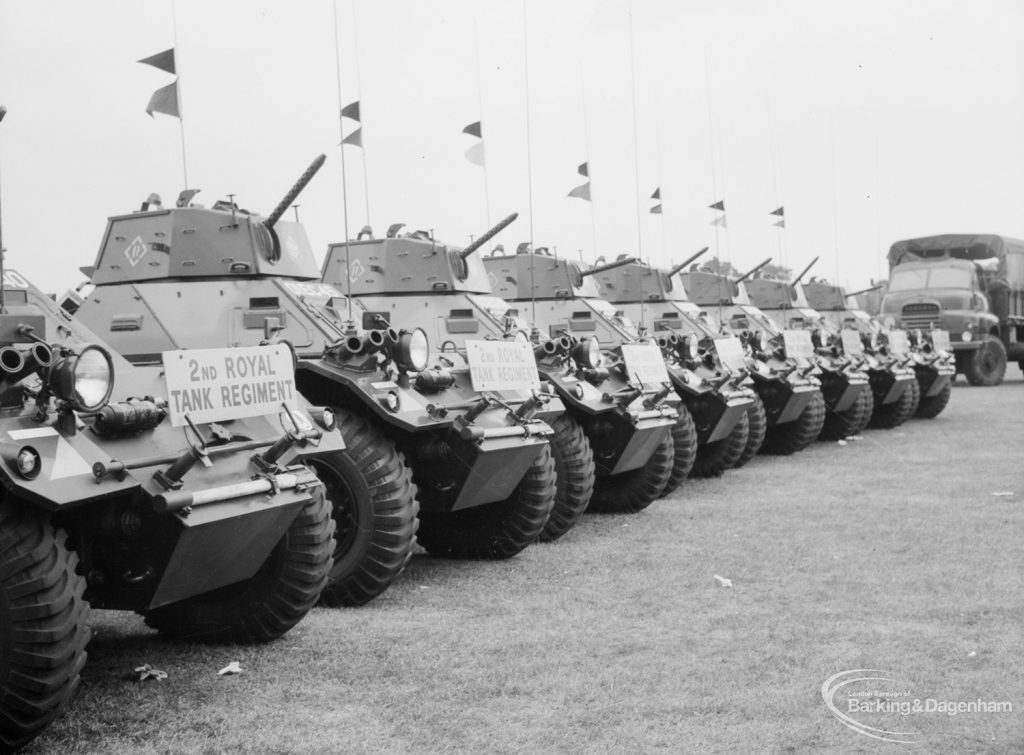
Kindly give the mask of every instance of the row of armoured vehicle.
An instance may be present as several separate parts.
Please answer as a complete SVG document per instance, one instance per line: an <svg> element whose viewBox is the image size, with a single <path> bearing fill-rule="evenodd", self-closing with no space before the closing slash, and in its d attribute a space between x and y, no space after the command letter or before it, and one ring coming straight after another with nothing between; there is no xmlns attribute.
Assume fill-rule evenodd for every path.
<svg viewBox="0 0 1024 755"><path fill-rule="evenodd" d="M747 276L737 280L692 269L658 270L629 257L591 268L524 246L513 256L477 253L514 215L462 250L392 225L386 236L332 244L321 268L302 227L281 217L323 163L321 156L266 218L226 201L202 208L187 191L169 208L153 194L135 212L110 218L83 297L72 292L57 303L11 269L0 275L0 480L0 750L15 750L40 732L70 699L85 664L89 606L135 611L170 637L242 642L268 641L288 631L314 604L359 606L381 593L402 573L417 544L436 557L508 559L536 540L556 540L586 511L637 512L698 476L717 476L761 453L792 454L824 438L846 438L869 426L893 428L912 416L935 417L949 401L952 371L945 333L887 331L846 304L841 290L822 284L794 285Z"/></svg>

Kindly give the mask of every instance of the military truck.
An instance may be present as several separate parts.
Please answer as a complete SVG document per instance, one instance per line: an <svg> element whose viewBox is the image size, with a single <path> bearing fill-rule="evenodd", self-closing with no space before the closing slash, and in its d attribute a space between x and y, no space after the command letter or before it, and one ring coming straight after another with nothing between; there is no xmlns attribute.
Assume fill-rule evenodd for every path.
<svg viewBox="0 0 1024 755"><path fill-rule="evenodd" d="M882 303L880 316L885 327L909 330L940 328L949 332L957 370L973 385L986 386L999 385L1005 374L1007 360L1016 361L1024 371L1024 241L994 234L945 234L898 241L891 246L888 255L890 274L888 291Z"/></svg>
<svg viewBox="0 0 1024 755"><path fill-rule="evenodd" d="M194 641L264 642L283 635L313 607L330 577L334 526L322 485L307 462L337 453L344 447L329 410L310 408L295 391L291 355L285 347L167 353L162 367L134 368L14 270L3 270L0 315L0 666L0 751L15 751L39 734L63 710L76 688L86 661L90 608L135 611L164 635Z"/></svg>
<svg viewBox="0 0 1024 755"><path fill-rule="evenodd" d="M840 440L855 434L863 427L873 408L868 376L843 353L841 339L838 329L828 327L821 315L809 305L799 285L800 280L817 260L816 257L792 282L757 277L746 280L743 284L750 302L771 318L792 340L797 336L792 331L805 331L805 346L808 336L813 350L810 358L818 368L813 373L820 382L826 409L825 421L819 437L824 440Z"/></svg>
<svg viewBox="0 0 1024 755"><path fill-rule="evenodd" d="M928 330L916 329L907 334L906 352L909 356L909 366L914 369L918 390L918 401L913 416L930 419L939 416L950 400L955 367L950 349L950 337L947 331L935 328ZM847 294L839 287L822 280L813 280L800 286L807 301L828 322L834 327L842 327L845 322L851 329L861 322L870 349L873 324L876 320L860 310L847 308L852 298L859 293ZM863 343L858 344L855 340L850 342L851 358L862 359L865 352ZM896 341L902 340L897 333ZM839 348L845 348L840 341Z"/></svg>
<svg viewBox="0 0 1024 755"><path fill-rule="evenodd" d="M445 354L466 354L474 340L519 341L529 345L541 378L551 386L564 413L551 422L555 432L551 442L558 481L555 506L541 538L552 541L566 532L586 509L638 511L657 497L648 483L630 488L647 465L656 484L667 460L654 453L675 415L654 404L642 406L650 397L625 399L630 381L605 367L596 340L540 330L514 307L493 293L488 274L476 250L493 235L489 232L464 249L443 244L424 231L401 234L402 223L389 228L386 238L331 244L322 270L325 281L347 286L369 310L386 318L412 318L426 323ZM503 227L514 220L514 214L498 225Z"/></svg>
<svg viewBox="0 0 1024 755"><path fill-rule="evenodd" d="M652 334L661 347L676 391L694 420L699 445L691 476L708 477L718 476L736 465L747 446L750 437L748 417L757 394L743 386L748 372L742 362L734 372L722 363L715 345L717 334L695 316L680 286L673 285L672 277L706 252L706 248L669 270L660 270L638 261L604 269L593 276L604 298L615 306L616 318L633 333L632 324ZM763 432L757 443L763 442Z"/></svg>
<svg viewBox="0 0 1024 755"><path fill-rule="evenodd" d="M769 263L770 258L735 279L708 270L691 270L679 275L688 298L700 308L700 315L721 332L736 335L745 349L753 385L764 406L767 430L760 453L788 455L805 449L817 439L825 421L825 405L818 380L811 375L815 367L807 358L804 350L797 354L786 353L796 345L805 350L806 344L787 340L784 333L762 312L751 304L741 284Z"/></svg>
<svg viewBox="0 0 1024 755"><path fill-rule="evenodd" d="M555 488L543 394L522 390L501 401L474 390L468 372L431 357L426 332L414 324L384 323L364 315L363 307L320 279L320 273L303 226L280 218L323 162L322 154L266 218L222 200L207 209L182 196L173 208L144 203L139 211L110 218L94 265L86 270L94 286L76 315L110 339L111 345L136 364L148 363L164 349L242 346L268 341L289 344L296 356L296 384L306 399L333 407L348 448L347 470L321 468L340 527L336 588L325 591L324 603L358 605L380 593L401 573L410 557L416 540L434 557L498 559L511 557L536 540L551 510Z"/></svg>

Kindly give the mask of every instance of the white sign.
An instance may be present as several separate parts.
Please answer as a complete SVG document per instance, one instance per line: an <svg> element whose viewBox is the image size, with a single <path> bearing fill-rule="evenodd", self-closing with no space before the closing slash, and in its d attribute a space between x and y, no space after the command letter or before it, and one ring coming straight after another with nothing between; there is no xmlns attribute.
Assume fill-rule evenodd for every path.
<svg viewBox="0 0 1024 755"><path fill-rule="evenodd" d="M860 333L858 331L845 329L841 331L841 337L844 354L848 356L860 355L864 353L864 348Z"/></svg>
<svg viewBox="0 0 1024 755"><path fill-rule="evenodd" d="M539 388L539 378L532 344L520 340L502 341L467 340L465 344L472 385L475 391L529 390Z"/></svg>
<svg viewBox="0 0 1024 755"><path fill-rule="evenodd" d="M642 383L661 383L670 381L664 358L661 351L655 343L637 343L635 344L623 344L621 349L628 375L629 381L638 380Z"/></svg>
<svg viewBox="0 0 1024 755"><path fill-rule="evenodd" d="M942 329L935 329L931 331L932 343L935 350L950 351L951 348L949 332Z"/></svg>
<svg viewBox="0 0 1024 755"><path fill-rule="evenodd" d="M728 368L733 371L739 371L746 368L746 360L743 347L739 339L731 335L714 339L715 344L718 355L722 363Z"/></svg>
<svg viewBox="0 0 1024 755"><path fill-rule="evenodd" d="M895 329L888 332L888 342L890 351L894 354L906 354L910 351L909 341L905 330L899 329Z"/></svg>
<svg viewBox="0 0 1024 755"><path fill-rule="evenodd" d="M794 330L788 329L783 331L784 344L787 356L791 358L796 358L811 359L814 355L814 349L810 332L803 330Z"/></svg>
<svg viewBox="0 0 1024 755"><path fill-rule="evenodd" d="M279 412L283 404L297 409L297 395L291 351L284 345L256 347L170 351L163 354L169 409L172 425L178 427L186 424L186 414L196 423L213 422Z"/></svg>

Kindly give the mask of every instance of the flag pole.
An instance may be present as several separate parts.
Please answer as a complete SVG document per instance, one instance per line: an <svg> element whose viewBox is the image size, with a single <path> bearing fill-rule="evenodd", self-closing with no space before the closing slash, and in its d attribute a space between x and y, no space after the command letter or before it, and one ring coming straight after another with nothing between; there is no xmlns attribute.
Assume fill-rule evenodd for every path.
<svg viewBox="0 0 1024 755"><path fill-rule="evenodd" d="M335 44L337 95L339 114L339 124L342 183L343 213L343 230L345 242L346 268L346 296L348 311L348 324L352 328L353 322L351 287L350 240L348 220L347 193L347 185L344 142L344 122L341 113L343 108L340 57L340 44L338 28L337 0L332 0L333 12Z"/></svg>
<svg viewBox="0 0 1024 755"><path fill-rule="evenodd" d="M352 0L352 12L354 43L355 69L357 89L357 100L362 104L358 38L356 6L358 0ZM364 142L361 140L360 144L362 151L363 175L366 216L366 225L371 227L370 218L370 203L368 187L368 169L367 150ZM362 127L362 112L360 112L360 124Z"/></svg>
<svg viewBox="0 0 1024 755"><path fill-rule="evenodd" d="M531 258L531 319L536 324L536 308L535 273L536 259L534 255L534 236L532 178L532 158L530 106L529 71L528 40L528 30L526 0L522 0L524 59L524 67L526 130L527 162L529 225L529 246Z"/></svg>
<svg viewBox="0 0 1024 755"><path fill-rule="evenodd" d="M717 186L717 175L715 161L714 129L713 124L711 88L707 48L705 47L704 54L706 89L709 130L709 140L711 164L711 172L713 196L720 196ZM721 261L719 233L719 225L716 221L714 225L715 241L715 259L718 277L719 299L719 306L718 319L720 324L723 316L722 306L724 282Z"/></svg>
<svg viewBox="0 0 1024 755"><path fill-rule="evenodd" d="M176 6L176 0L172 0L172 32L174 55L174 66L176 78L175 91L177 103L184 183L184 188L188 190L189 186L186 153L186 143L183 116L184 109L182 93L179 50L177 37Z"/></svg>
<svg viewBox="0 0 1024 755"><path fill-rule="evenodd" d="M586 93L583 72L583 67L581 64L580 69L581 99L583 115L583 122L588 173L588 181L590 185L589 193L590 197L590 215L592 235L592 256L595 261L598 256L596 226L596 213L594 208L593 191L593 181L590 175L590 154L589 131L587 120Z"/></svg>
<svg viewBox="0 0 1024 755"><path fill-rule="evenodd" d="M639 160L636 103L635 65L633 23L633 6L631 1L627 5L630 60L631 88L632 116L634 151L634 168L637 240L637 256L643 263L642 242L642 221L639 177ZM643 276L641 272L641 283L640 322L645 323L645 305L643 300L642 283Z"/></svg>
<svg viewBox="0 0 1024 755"><path fill-rule="evenodd" d="M484 122L482 87L482 80L478 22L478 14L474 10L474 36L478 98L478 108L480 123ZM490 216L489 188L486 154L484 152L483 166L483 177L485 205L486 228L492 227ZM493 242L489 242L489 248L492 252L494 247ZM481 142L484 140L481 135Z"/></svg>

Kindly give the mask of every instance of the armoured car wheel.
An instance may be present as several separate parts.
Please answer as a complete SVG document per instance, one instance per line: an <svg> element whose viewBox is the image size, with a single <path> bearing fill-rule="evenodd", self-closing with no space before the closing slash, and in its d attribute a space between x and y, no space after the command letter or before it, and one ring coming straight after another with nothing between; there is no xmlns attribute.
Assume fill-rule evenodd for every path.
<svg viewBox="0 0 1024 755"><path fill-rule="evenodd" d="M904 423L910 416L910 409L915 400L909 386L903 392L897 401L882 405L875 405L871 419L868 426L877 429L892 429Z"/></svg>
<svg viewBox="0 0 1024 755"><path fill-rule="evenodd" d="M356 606L364 604L384 591L405 569L414 548L418 506L411 474L401 453L362 416L338 407L335 412L346 447L345 451L331 456L313 458L311 463L324 485L335 523L334 550L330 579L320 598L320 603L329 606Z"/></svg>
<svg viewBox="0 0 1024 755"><path fill-rule="evenodd" d="M703 445L698 448L697 457L690 476L706 478L721 476L724 471L733 467L746 447L749 434L749 415L745 412L727 437Z"/></svg>
<svg viewBox="0 0 1024 755"><path fill-rule="evenodd" d="M848 408L839 412L832 411L827 412L824 424L818 439L828 441L838 441L858 433L860 429L870 418L871 410L873 406L873 396L869 386L861 390L853 404Z"/></svg>
<svg viewBox="0 0 1024 755"><path fill-rule="evenodd" d="M262 566L250 579L144 613L147 624L172 638L216 642L254 643L268 641L281 636L302 619L317 601L329 578L334 548L334 523L329 506L321 488L312 490L312 499L304 506Z"/></svg>
<svg viewBox="0 0 1024 755"><path fill-rule="evenodd" d="M748 427L748 438L745 446L733 468L738 469L744 465L758 453L765 440L767 425L766 411L762 399L755 394L753 402L747 409Z"/></svg>
<svg viewBox="0 0 1024 755"><path fill-rule="evenodd" d="M920 402L921 392L920 385L916 379L911 381L907 391L911 393L911 400L908 418L914 416L918 408Z"/></svg>
<svg viewBox="0 0 1024 755"><path fill-rule="evenodd" d="M930 397L925 396L921 398L915 415L919 418L932 419L938 416L945 408L950 400L952 389L952 383L948 382L938 394Z"/></svg>
<svg viewBox="0 0 1024 755"><path fill-rule="evenodd" d="M540 540L548 542L555 540L570 530L582 515L590 502L595 482L595 465L592 450L582 427L568 414L562 414L552 424L554 432L549 441L550 449L553 457L556 477L556 493L551 513L540 534Z"/></svg>
<svg viewBox="0 0 1024 755"><path fill-rule="evenodd" d="M964 371L966 378L971 385L980 386L995 386L1001 383L1005 374L1007 362L1007 354L1003 343L997 338L993 336L986 336L978 349L974 351L966 361Z"/></svg>
<svg viewBox="0 0 1024 755"><path fill-rule="evenodd" d="M650 505L663 491L673 468L674 452L672 434L668 433L644 466L636 469L614 475L599 476L595 484L594 493L588 511L599 513L636 513Z"/></svg>
<svg viewBox="0 0 1024 755"><path fill-rule="evenodd" d="M858 435L864 431L868 426L873 416L875 404L873 391L869 389L862 391L861 396L864 402L865 408L864 415L858 424L853 434Z"/></svg>
<svg viewBox="0 0 1024 755"><path fill-rule="evenodd" d="M555 467L547 443L511 496L506 500L452 512L420 512L419 542L432 556L445 558L498 560L512 557L537 539L549 516L555 499Z"/></svg>
<svg viewBox="0 0 1024 755"><path fill-rule="evenodd" d="M673 446L673 465L668 481L658 497L666 497L675 491L690 474L696 461L698 450L697 432L692 416L686 407L680 404L677 408L679 415L671 431Z"/></svg>
<svg viewBox="0 0 1024 755"><path fill-rule="evenodd" d="M32 739L59 714L77 687L87 656L85 648L91 634L87 624L89 605L83 598L85 579L76 573L77 557L65 547L65 532L54 528L48 520L15 501L0 499L0 752L14 751Z"/></svg>
<svg viewBox="0 0 1024 755"><path fill-rule="evenodd" d="M761 453L772 455L789 455L805 449L816 440L822 429L825 416L825 401L820 391L815 391L810 402L797 419L793 421L774 426L768 429Z"/></svg>

